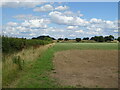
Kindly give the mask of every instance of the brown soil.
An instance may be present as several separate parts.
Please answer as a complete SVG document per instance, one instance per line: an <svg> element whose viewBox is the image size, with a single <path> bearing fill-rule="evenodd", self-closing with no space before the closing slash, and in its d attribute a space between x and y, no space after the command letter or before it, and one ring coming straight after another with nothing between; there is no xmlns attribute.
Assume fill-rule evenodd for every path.
<svg viewBox="0 0 120 90"><path fill-rule="evenodd" d="M53 72L52 76L58 80L58 83L64 86L70 86L81 87L96 88L94 87L103 88L117 88L118 86L118 51L116 50L66 50L68 51L63 51L55 53L55 54L53 62L55 66L55 70L53 70Z"/></svg>

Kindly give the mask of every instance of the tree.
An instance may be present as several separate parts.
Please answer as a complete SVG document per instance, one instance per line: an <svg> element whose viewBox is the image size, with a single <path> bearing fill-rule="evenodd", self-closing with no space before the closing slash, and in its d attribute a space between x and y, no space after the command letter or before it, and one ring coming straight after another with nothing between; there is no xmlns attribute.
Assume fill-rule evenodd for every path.
<svg viewBox="0 0 120 90"><path fill-rule="evenodd" d="M63 40L67 41L70 39L66 38Z"/></svg>
<svg viewBox="0 0 120 90"><path fill-rule="evenodd" d="M104 37L105 42L107 42L109 39L109 37L107 36Z"/></svg>
<svg viewBox="0 0 120 90"><path fill-rule="evenodd" d="M113 41L114 40L114 36L110 35L105 37L104 36L104 40L107 42L108 41Z"/></svg>
<svg viewBox="0 0 120 90"><path fill-rule="evenodd" d="M63 40L63 38L58 38L58 40Z"/></svg>
<svg viewBox="0 0 120 90"><path fill-rule="evenodd" d="M95 37L91 37L90 41L91 40L95 40Z"/></svg>
<svg viewBox="0 0 120 90"><path fill-rule="evenodd" d="M81 38L76 38L76 41L79 42L81 41Z"/></svg>
<svg viewBox="0 0 120 90"><path fill-rule="evenodd" d="M31 38L33 39L44 40L48 39L46 40L48 40L49 37L49 41L51 38L51 40L55 40L55 38L48 36L40 36L36 37Z"/></svg>
<svg viewBox="0 0 120 90"><path fill-rule="evenodd" d="M102 36L97 36L93 37L89 40L93 40L97 42L104 42L104 37Z"/></svg>
<svg viewBox="0 0 120 90"><path fill-rule="evenodd" d="M120 42L120 38L119 36L117 40Z"/></svg>
<svg viewBox="0 0 120 90"><path fill-rule="evenodd" d="M85 37L87 38L83 38L83 40L89 40L89 37Z"/></svg>
<svg viewBox="0 0 120 90"><path fill-rule="evenodd" d="M46 37L43 39L47 41L52 41L52 38Z"/></svg>
<svg viewBox="0 0 120 90"><path fill-rule="evenodd" d="M114 36L110 35L109 37L112 42L114 40Z"/></svg>
<svg viewBox="0 0 120 90"><path fill-rule="evenodd" d="M97 41L100 42L104 42L104 37L103 36L99 36Z"/></svg>

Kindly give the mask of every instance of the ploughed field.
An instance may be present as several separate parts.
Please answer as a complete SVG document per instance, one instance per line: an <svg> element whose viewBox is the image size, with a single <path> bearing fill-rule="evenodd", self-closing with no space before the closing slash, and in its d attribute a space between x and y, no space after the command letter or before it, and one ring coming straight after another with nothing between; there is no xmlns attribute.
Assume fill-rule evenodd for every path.
<svg viewBox="0 0 120 90"><path fill-rule="evenodd" d="M117 74L118 68L118 54L117 50L65 50L67 51L63 51L55 53L54 61L53 62L55 66L55 72L57 72L53 74L53 78L54 77L58 80L60 84L65 85L71 85L77 87L85 87L96 88L94 87L103 88L117 88L118 86L118 72Z"/></svg>
<svg viewBox="0 0 120 90"><path fill-rule="evenodd" d="M101 88L117 88L118 86L118 54L117 45L119 44L105 43L72 43L67 45L66 43L62 43L58 44L59 50L60 50L60 47L66 49L67 50L61 51L59 51L54 54L53 62L55 69L53 75L52 73L52 77L56 78L59 84L64 85L70 86L79 87L96 88L94 87Z"/></svg>

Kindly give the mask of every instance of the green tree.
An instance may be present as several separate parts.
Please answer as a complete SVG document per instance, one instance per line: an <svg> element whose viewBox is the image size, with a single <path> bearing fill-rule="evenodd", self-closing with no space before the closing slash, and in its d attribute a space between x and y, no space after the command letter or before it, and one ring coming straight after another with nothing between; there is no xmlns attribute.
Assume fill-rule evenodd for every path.
<svg viewBox="0 0 120 90"><path fill-rule="evenodd" d="M117 40L120 42L120 38L119 36Z"/></svg>
<svg viewBox="0 0 120 90"><path fill-rule="evenodd" d="M81 41L81 38L76 38L76 41L79 42Z"/></svg>
<svg viewBox="0 0 120 90"><path fill-rule="evenodd" d="M70 39L66 38L63 40L67 41Z"/></svg>
<svg viewBox="0 0 120 90"><path fill-rule="evenodd" d="M84 40L89 40L89 37L85 37L85 38L82 39Z"/></svg>
<svg viewBox="0 0 120 90"><path fill-rule="evenodd" d="M63 40L63 38L58 38L58 40Z"/></svg>

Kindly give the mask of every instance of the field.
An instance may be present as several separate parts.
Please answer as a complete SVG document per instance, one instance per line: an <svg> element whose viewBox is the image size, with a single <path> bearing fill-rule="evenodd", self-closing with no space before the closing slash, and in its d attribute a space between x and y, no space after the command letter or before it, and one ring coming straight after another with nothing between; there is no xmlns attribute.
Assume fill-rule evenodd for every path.
<svg viewBox="0 0 120 90"><path fill-rule="evenodd" d="M55 43L55 46L53 42L52 47L51 46L51 45L42 53L41 54L35 61L27 65L29 65L29 66L19 73L18 77L12 82L4 87L21 88L70 88L74 87L75 88L79 87L84 88L82 87L91 88L115 88L119 85L117 85L118 79L117 81L118 71L118 51L117 53L118 47L118 43ZM38 50L37 53L39 53Z"/></svg>

